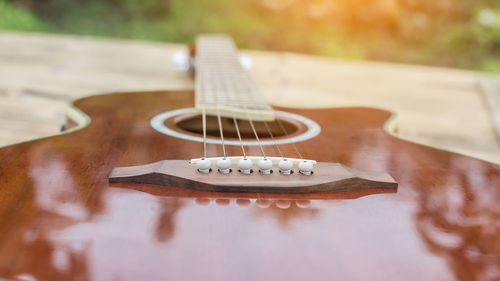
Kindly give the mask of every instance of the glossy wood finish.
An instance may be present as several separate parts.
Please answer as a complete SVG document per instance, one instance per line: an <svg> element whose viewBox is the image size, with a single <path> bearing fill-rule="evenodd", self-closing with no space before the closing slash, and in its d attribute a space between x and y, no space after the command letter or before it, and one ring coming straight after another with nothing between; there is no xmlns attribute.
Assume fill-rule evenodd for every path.
<svg viewBox="0 0 500 281"><path fill-rule="evenodd" d="M0 150L0 277L23 280L100 280L498 280L500 276L500 166L406 142L390 136L381 128L391 113L369 108L343 108L314 110L282 109L313 119L323 127L320 136L297 145L305 157L324 162L338 162L355 168L390 173L399 184L398 192L367 195L359 192L326 193L321 195L225 194L170 188L107 183L107 176L113 167L136 165L167 159L189 159L201 156L201 144L171 138L155 131L148 125L151 118L161 112L193 105L193 94L189 92L152 92L96 96L76 101L76 106L91 116L92 122L88 127L73 133L1 148ZM209 155L221 155L221 147L209 145ZM292 147L282 146L285 153L295 158ZM239 155L238 146L227 149L230 155ZM251 147L249 154L258 154L258 147ZM265 147L268 154L277 154L272 147Z"/></svg>
<svg viewBox="0 0 500 281"><path fill-rule="evenodd" d="M441 68L363 61L348 61L300 54L245 51L253 60L251 72L267 101L273 104L288 107L315 108L321 107L362 106L381 108L397 112L401 126L397 133L403 138L500 163L500 141L495 138L490 116L486 110L485 102L477 83L484 73ZM127 91L167 89L193 89L193 82L190 76L176 71L169 62L175 52L184 49L185 45L166 43L69 36L53 34L21 33L0 31L0 111L0 146L57 133L64 119L62 115L68 102L86 96L109 91Z"/></svg>
<svg viewBox="0 0 500 281"><path fill-rule="evenodd" d="M224 174L214 171L205 174L197 171L195 166L184 160L164 160L158 162L128 167L114 167L108 178L111 183L131 183L144 184L218 192L271 193L303 193L326 192L349 190L387 188L397 188L397 184L391 176L386 173L363 171L346 167L337 163L327 163L321 162L316 164L312 175L301 175L295 166L295 172L289 175L283 175L274 167L274 172L265 175L256 171L251 174L243 174L236 171L237 166L233 167L233 171L228 174Z"/></svg>

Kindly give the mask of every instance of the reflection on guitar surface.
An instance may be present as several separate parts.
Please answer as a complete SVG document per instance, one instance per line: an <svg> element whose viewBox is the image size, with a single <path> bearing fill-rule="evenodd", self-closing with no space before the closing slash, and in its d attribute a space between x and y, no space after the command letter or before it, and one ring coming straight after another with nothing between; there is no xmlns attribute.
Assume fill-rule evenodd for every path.
<svg viewBox="0 0 500 281"><path fill-rule="evenodd" d="M151 120L164 113L192 107L196 97L192 90L118 93L84 98L75 102L75 107L89 115L92 122L70 133L0 148L0 276L14 280L292 280L444 280L500 280L500 189L500 167L494 164L401 140L387 133L383 127L391 117L391 112L365 107L317 109L278 108L262 105L251 113L268 118L276 110L303 117L300 121L282 119L296 132L275 137L263 123L242 122L218 115L198 130L175 128L183 136L166 134L151 125ZM369 181L360 181L354 177L339 177L326 181L327 190L303 190L320 179L321 165L313 166L317 163L340 163L350 171L365 171ZM185 174L211 183L219 177L232 184L218 185L192 186L178 179ZM128 181L112 182L110 176L116 167L138 167L132 181L129 174L121 174ZM293 182L297 192L255 192L252 188L268 188L287 187L287 182ZM155 169L147 170L166 159L179 166L167 170L166 179ZM307 131L307 120L313 120L321 130L297 142L293 138ZM190 114L163 120L164 128L173 128L180 119L194 117ZM261 129L265 132L258 141L240 138L239 125L249 137ZM223 121L236 126L229 129L236 138L224 137ZM235 180L250 189L234 192ZM189 159L207 160L200 165L189 166ZM269 129L281 129L277 121ZM205 119L203 113L194 120ZM376 184L391 183L383 188ZM388 181L378 181L380 175Z"/></svg>

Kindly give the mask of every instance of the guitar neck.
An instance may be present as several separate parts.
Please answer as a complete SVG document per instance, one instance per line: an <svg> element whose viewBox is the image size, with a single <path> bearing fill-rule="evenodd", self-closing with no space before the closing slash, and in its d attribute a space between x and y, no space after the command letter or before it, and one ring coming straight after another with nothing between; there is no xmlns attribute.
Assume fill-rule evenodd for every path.
<svg viewBox="0 0 500 281"><path fill-rule="evenodd" d="M237 50L234 43L230 37L223 35L203 35L196 38L195 84L196 108L199 112L204 112L209 115L218 115L230 118L247 119L262 121L270 121L275 119L273 110L261 95L255 83L248 72L242 67L239 61Z"/></svg>

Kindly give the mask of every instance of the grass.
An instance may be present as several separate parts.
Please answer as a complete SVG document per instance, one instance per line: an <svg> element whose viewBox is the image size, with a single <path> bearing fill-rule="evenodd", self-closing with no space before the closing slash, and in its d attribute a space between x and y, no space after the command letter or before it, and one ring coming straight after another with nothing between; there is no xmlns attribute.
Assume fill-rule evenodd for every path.
<svg viewBox="0 0 500 281"><path fill-rule="evenodd" d="M2 0L0 0L0 29L9 30L32 31L42 31L46 30L46 25L30 12L30 11L16 7Z"/></svg>
<svg viewBox="0 0 500 281"><path fill-rule="evenodd" d="M442 1L426 0L415 1L409 0L388 1L376 0L367 1L357 0L290 1L276 0L77 0L0 0L0 29L50 32L176 42L190 42L197 34L205 32L223 32L232 35L239 46L246 48L298 52L352 59L366 59L454 67L495 72L500 72L500 2L487 0L450 0L444 7Z"/></svg>

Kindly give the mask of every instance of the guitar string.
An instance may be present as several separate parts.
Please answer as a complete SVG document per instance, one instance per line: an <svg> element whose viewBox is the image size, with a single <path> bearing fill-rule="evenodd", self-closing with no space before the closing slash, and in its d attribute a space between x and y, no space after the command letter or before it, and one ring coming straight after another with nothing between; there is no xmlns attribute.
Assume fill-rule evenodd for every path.
<svg viewBox="0 0 500 281"><path fill-rule="evenodd" d="M223 130L220 113L217 107L217 117L221 140L222 147L223 151L224 159L227 157L225 148ZM205 108L202 109L203 115L202 121L203 123L203 150L205 159L207 155L206 146L206 115ZM258 143L261 151L265 159L266 155L259 137L254 124L247 111L248 120ZM281 157L284 158L284 156L271 131L267 123L264 120L264 125L268 133L271 137L272 141L274 145L277 149ZM237 130L238 137L240 142L240 146L244 157L246 160L246 155L245 150L243 145L240 131L236 119L233 114L233 121ZM288 137L289 135L286 129L283 125L280 119L277 118L278 125L286 136ZM302 160L302 155L299 151L294 143L291 143L295 151L299 156ZM222 90L227 90L227 84L221 81L217 81L217 84L222 84L224 89ZM244 104L245 110L246 108L246 104ZM225 78L223 81L227 81Z"/></svg>
<svg viewBox="0 0 500 281"><path fill-rule="evenodd" d="M216 83L215 84L215 88L219 90L217 91L216 91L217 100L218 102L221 98L217 94L222 93L222 98L222 99L227 100L231 92L227 90L229 90L228 84L229 80L225 71L219 71L217 79L215 79ZM222 147L223 151L223 156L225 160L226 158L226 153L224 141L223 131L220 112L219 113L219 108L217 105L217 116L220 133ZM220 67L222 70L221 62L217 60L216 66Z"/></svg>
<svg viewBox="0 0 500 281"><path fill-rule="evenodd" d="M214 79L210 79L212 88L213 92L211 93L215 94L215 100L217 101L221 99L231 99L232 95L235 91L234 87L241 88L242 85L234 85L233 80L227 78L232 78L232 72L221 71ZM223 131L220 113L219 112L219 108L217 108L217 117L222 145L224 157L225 159L227 157L225 148ZM266 155L259 137L254 124L247 111L248 120L258 143L263 156L266 158ZM244 157L246 157L239 130L239 127L237 127L237 132L239 136L240 141L240 145L244 154ZM214 65L210 65L209 69L210 68L217 68L220 66L220 62L216 61ZM266 128L272 137L273 141L275 144L274 137L265 123ZM250 84L250 88L253 88L254 85ZM277 147L281 155L282 155L281 150ZM244 102L243 104L246 110L246 105ZM236 121L234 117L232 121ZM222 96L217 95L222 93ZM238 122L235 122L236 127Z"/></svg>
<svg viewBox="0 0 500 281"><path fill-rule="evenodd" d="M237 123L235 116L233 114L233 120L236 130L240 144L242 151L244 159L246 159L246 155L242 140L238 124Z"/></svg>
<svg viewBox="0 0 500 281"><path fill-rule="evenodd" d="M202 118L203 136L203 159L207 158L207 151L206 146L207 142L206 133L206 114L205 107L203 107L202 110Z"/></svg>
<svg viewBox="0 0 500 281"><path fill-rule="evenodd" d="M284 134L285 134L288 139L289 137L289 135L286 129L279 118L276 118L277 121L279 126ZM302 154L299 151L294 142L291 142L291 144L293 147L293 148L301 160L303 160Z"/></svg>
<svg viewBox="0 0 500 281"><path fill-rule="evenodd" d="M230 101L231 102L237 102L232 99L234 98L233 94L238 91L234 88L238 88L239 85L235 85L232 81L234 81L231 76L232 76L231 72L221 72L219 77L221 77L222 83L218 83L221 87L220 91L224 91L224 97L225 99ZM243 156L244 159L248 159L247 158L243 143L241 136L240 130L235 116L233 112L233 121L235 126Z"/></svg>
<svg viewBox="0 0 500 281"><path fill-rule="evenodd" d="M219 111L217 108L217 115L218 123L220 134L222 146L223 152L223 159L226 159L226 153L224 141L223 131L222 126L221 117L219 113Z"/></svg>
<svg viewBox="0 0 500 281"><path fill-rule="evenodd" d="M286 129L279 118L276 118L277 121L284 134L285 134L288 139L289 135ZM302 155L297 148L294 142L291 142L292 145L295 151L298 155L301 160L303 159Z"/></svg>
<svg viewBox="0 0 500 281"><path fill-rule="evenodd" d="M266 159L266 155L263 147L255 127L252 119L247 111L246 114L251 127L257 141L262 154L264 159ZM243 85L233 83L230 81L234 81L231 79L225 79L225 87L230 86L233 91L231 92L235 92L236 90L240 90L237 92L245 91L242 87ZM248 110L247 109L247 105L246 102L240 100L238 103L239 104L243 106L244 110ZM243 150L243 145L240 137L240 141L240 143ZM238 127L237 129L238 132L239 138L240 136ZM240 66L239 63L238 61L238 65ZM250 87L252 86L251 84Z"/></svg>
<svg viewBox="0 0 500 281"><path fill-rule="evenodd" d="M273 135L266 121L263 122L265 126L267 131L271 138L274 145L277 149L280 155L280 157L284 159L284 156L280 148L279 147L279 146L275 140Z"/></svg>
<svg viewBox="0 0 500 281"><path fill-rule="evenodd" d="M247 117L253 132L259 145L261 151L264 159L266 159L266 155L264 151L263 147L259 138L256 130L252 120L247 111ZM245 107L246 109L246 106Z"/></svg>

